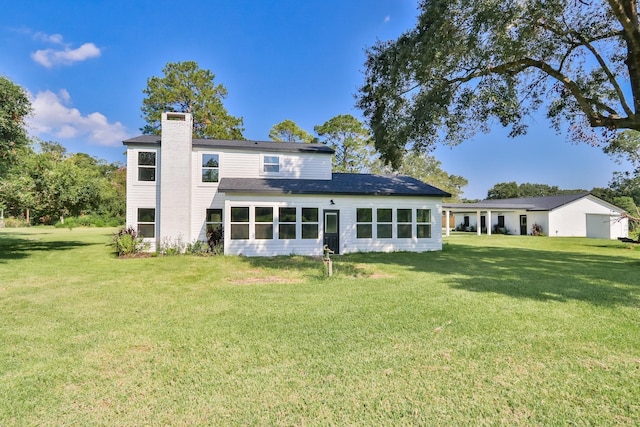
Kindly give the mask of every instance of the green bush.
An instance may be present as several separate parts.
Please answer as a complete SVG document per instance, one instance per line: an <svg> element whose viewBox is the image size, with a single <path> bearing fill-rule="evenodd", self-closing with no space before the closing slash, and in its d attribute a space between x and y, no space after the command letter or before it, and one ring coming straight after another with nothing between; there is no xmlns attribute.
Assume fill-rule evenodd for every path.
<svg viewBox="0 0 640 427"><path fill-rule="evenodd" d="M4 220L4 226L7 228L15 228L28 227L30 224L22 217L5 217Z"/></svg>
<svg viewBox="0 0 640 427"><path fill-rule="evenodd" d="M91 214L87 214L76 217L71 216L64 218L64 223L61 221L56 222L54 226L57 228L70 228L70 229L78 227L116 227L122 225L122 219L111 217L106 217L99 215Z"/></svg>
<svg viewBox="0 0 640 427"><path fill-rule="evenodd" d="M120 256L129 256L144 252L149 249L149 244L145 242L142 237L138 235L137 231L131 227L124 228L114 233L112 239L116 252Z"/></svg>

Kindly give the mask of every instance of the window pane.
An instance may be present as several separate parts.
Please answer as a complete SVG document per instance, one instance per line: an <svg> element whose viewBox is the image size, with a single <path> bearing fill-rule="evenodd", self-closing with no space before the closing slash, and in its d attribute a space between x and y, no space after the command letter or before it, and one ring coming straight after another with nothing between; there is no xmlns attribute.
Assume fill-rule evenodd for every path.
<svg viewBox="0 0 640 427"><path fill-rule="evenodd" d="M318 208L302 208L302 222L318 222Z"/></svg>
<svg viewBox="0 0 640 427"><path fill-rule="evenodd" d="M214 168L218 168L219 166L219 158L218 154L204 154L202 157L202 166L205 167Z"/></svg>
<svg viewBox="0 0 640 427"><path fill-rule="evenodd" d="M249 207L232 207L231 210L231 222L248 222L249 220Z"/></svg>
<svg viewBox="0 0 640 427"><path fill-rule="evenodd" d="M392 225L390 224L378 224L377 227L377 237L380 238L392 238Z"/></svg>
<svg viewBox="0 0 640 427"><path fill-rule="evenodd" d="M357 211L357 222L372 222L372 209L370 208L358 208Z"/></svg>
<svg viewBox="0 0 640 427"><path fill-rule="evenodd" d="M138 152L138 165L141 166L155 166L156 164L156 153L154 152Z"/></svg>
<svg viewBox="0 0 640 427"><path fill-rule="evenodd" d="M139 167L138 170L138 180L141 181L155 181L155 173L156 171L155 167Z"/></svg>
<svg viewBox="0 0 640 427"><path fill-rule="evenodd" d="M429 224L420 224L418 225L417 226L417 237L420 238L431 238L431 225Z"/></svg>
<svg viewBox="0 0 640 427"><path fill-rule="evenodd" d="M267 164L267 163L272 164L279 164L279 156L264 156L264 163Z"/></svg>
<svg viewBox="0 0 640 427"><path fill-rule="evenodd" d="M378 209L377 210L377 222L392 222L392 209L382 208Z"/></svg>
<svg viewBox="0 0 640 427"><path fill-rule="evenodd" d="M370 224L358 224L357 227L357 238L372 238L372 225Z"/></svg>
<svg viewBox="0 0 640 427"><path fill-rule="evenodd" d="M279 209L279 221L282 222L296 222L296 208L294 207L282 207L280 208Z"/></svg>
<svg viewBox="0 0 640 427"><path fill-rule="evenodd" d="M271 207L255 207L255 222L273 222L273 208Z"/></svg>
<svg viewBox="0 0 640 427"><path fill-rule="evenodd" d="M231 224L231 239L248 239L249 237L249 225L247 224Z"/></svg>
<svg viewBox="0 0 640 427"><path fill-rule="evenodd" d="M277 165L265 164L263 170L265 172L279 172L279 165Z"/></svg>
<svg viewBox="0 0 640 427"><path fill-rule="evenodd" d="M296 225L294 224L280 224L279 227L279 239L295 239L296 237Z"/></svg>
<svg viewBox="0 0 640 427"><path fill-rule="evenodd" d="M410 209L397 209L397 222L402 223L411 222L412 220L412 210Z"/></svg>
<svg viewBox="0 0 640 427"><path fill-rule="evenodd" d="M411 238L412 236L412 226L410 225L398 225L397 228L397 237L400 238Z"/></svg>
<svg viewBox="0 0 640 427"><path fill-rule="evenodd" d="M431 210L429 209L417 209L416 216L416 221L420 223L430 223L431 221Z"/></svg>
<svg viewBox="0 0 640 427"><path fill-rule="evenodd" d="M212 223L221 223L222 221L222 209L207 209L206 212L206 218L205 222Z"/></svg>
<svg viewBox="0 0 640 427"><path fill-rule="evenodd" d="M155 208L139 208L138 211L138 222L155 222Z"/></svg>
<svg viewBox="0 0 640 427"><path fill-rule="evenodd" d="M317 239L318 237L318 225L316 224L302 224L302 239Z"/></svg>
<svg viewBox="0 0 640 427"><path fill-rule="evenodd" d="M143 237L146 238L154 238L155 236L155 224L138 224L138 234Z"/></svg>
<svg viewBox="0 0 640 427"><path fill-rule="evenodd" d="M255 227L255 238L258 239L273 239L273 224L256 224Z"/></svg>
<svg viewBox="0 0 640 427"><path fill-rule="evenodd" d="M336 233L338 232L337 227L338 229L337 222L337 214L335 213L329 213L325 214L325 233Z"/></svg>
<svg viewBox="0 0 640 427"><path fill-rule="evenodd" d="M218 179L219 173L218 169L203 169L202 172L202 182L218 182Z"/></svg>

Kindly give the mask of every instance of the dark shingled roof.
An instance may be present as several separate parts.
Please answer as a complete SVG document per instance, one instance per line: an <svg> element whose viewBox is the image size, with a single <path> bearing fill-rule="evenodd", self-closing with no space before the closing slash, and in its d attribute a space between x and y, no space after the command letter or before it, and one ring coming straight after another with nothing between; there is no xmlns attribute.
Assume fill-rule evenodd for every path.
<svg viewBox="0 0 640 427"><path fill-rule="evenodd" d="M243 150L284 152L312 152L329 154L333 154L334 150L323 144L294 143L288 142L260 141L236 140L198 139L192 139L192 146L197 147L225 148ZM162 138L158 135L143 135L123 141L123 144L128 145L132 144L141 145L160 145Z"/></svg>
<svg viewBox="0 0 640 427"><path fill-rule="evenodd" d="M284 194L320 194L343 195L369 195L392 196L421 196L450 197L450 194L437 188L411 177L402 175L390 176L367 174L333 173L331 180L285 179L237 178L221 178L218 190L227 193L261 193Z"/></svg>
<svg viewBox="0 0 640 427"><path fill-rule="evenodd" d="M449 204L444 204L443 208L476 210L495 209L524 209L530 211L549 211L570 203L591 194L585 191L580 193L566 194L525 198L499 199L488 199L473 203Z"/></svg>

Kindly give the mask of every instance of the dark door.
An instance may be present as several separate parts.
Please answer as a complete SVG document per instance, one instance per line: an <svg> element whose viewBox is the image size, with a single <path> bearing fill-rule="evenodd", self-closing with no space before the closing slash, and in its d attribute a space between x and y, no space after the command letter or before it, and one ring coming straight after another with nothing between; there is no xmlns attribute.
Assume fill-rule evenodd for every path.
<svg viewBox="0 0 640 427"><path fill-rule="evenodd" d="M527 216L525 215L520 215L520 235L527 235Z"/></svg>
<svg viewBox="0 0 640 427"><path fill-rule="evenodd" d="M328 246L335 254L339 253L339 210L325 210L323 216L324 214L324 227L323 244Z"/></svg>
<svg viewBox="0 0 640 427"><path fill-rule="evenodd" d="M482 232L486 231L486 218L485 216L481 216L481 230Z"/></svg>

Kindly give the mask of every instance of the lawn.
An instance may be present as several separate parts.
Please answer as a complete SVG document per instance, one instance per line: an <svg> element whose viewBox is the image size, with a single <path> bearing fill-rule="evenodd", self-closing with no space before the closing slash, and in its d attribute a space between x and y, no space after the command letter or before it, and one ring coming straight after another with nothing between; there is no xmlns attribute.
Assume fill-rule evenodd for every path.
<svg viewBox="0 0 640 427"><path fill-rule="evenodd" d="M112 229L0 229L0 426L127 425L636 425L640 423L640 249L615 241L568 238L456 235L446 238L442 253L357 254L335 257L333 278L324 278L321 261L303 257L252 258L187 256L117 259L109 245Z"/></svg>

